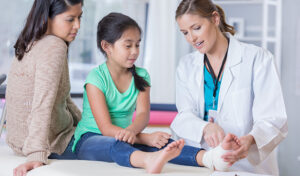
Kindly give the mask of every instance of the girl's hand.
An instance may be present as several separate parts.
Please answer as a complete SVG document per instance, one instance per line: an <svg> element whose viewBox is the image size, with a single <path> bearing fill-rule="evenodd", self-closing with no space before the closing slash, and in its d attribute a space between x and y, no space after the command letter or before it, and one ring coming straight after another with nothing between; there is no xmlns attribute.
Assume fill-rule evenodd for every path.
<svg viewBox="0 0 300 176"><path fill-rule="evenodd" d="M136 134L132 131L127 129L123 129L119 131L118 131L116 135L115 134L115 139L118 140L129 143L130 144L134 144L136 140Z"/></svg>
<svg viewBox="0 0 300 176"><path fill-rule="evenodd" d="M252 135L245 135L247 136L243 136L239 139L240 143L240 147L238 149L224 154L222 157L223 158L225 162L234 162L247 157L249 149L252 144L255 144L255 141Z"/></svg>
<svg viewBox="0 0 300 176"><path fill-rule="evenodd" d="M210 122L212 123L207 124L204 129L203 132L203 136L205 141L209 146L214 148L220 144L223 140L225 136L224 130L218 125L218 124Z"/></svg>
<svg viewBox="0 0 300 176"><path fill-rule="evenodd" d="M168 142L171 136L170 134L163 132L152 132L154 133L150 133L148 137L147 144L149 146L159 148L159 149L165 146Z"/></svg>
<svg viewBox="0 0 300 176"><path fill-rule="evenodd" d="M31 170L41 166L44 165L42 162L38 161L30 161L32 162L27 162L18 166L18 167L13 170L13 175L16 176L26 176L27 172Z"/></svg>

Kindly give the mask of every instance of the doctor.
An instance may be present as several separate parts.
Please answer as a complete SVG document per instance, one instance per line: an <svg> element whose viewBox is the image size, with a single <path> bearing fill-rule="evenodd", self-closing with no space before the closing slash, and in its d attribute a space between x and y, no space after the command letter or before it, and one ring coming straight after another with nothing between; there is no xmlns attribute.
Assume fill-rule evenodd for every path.
<svg viewBox="0 0 300 176"><path fill-rule="evenodd" d="M199 146L206 148L211 147L216 147L224 138L225 134L230 133L236 134L240 139L242 145L239 150L227 153L223 157L225 161L233 161L242 159L232 166L234 170L238 170L264 174L279 175L275 147L287 136L287 117L279 78L277 73L272 54L266 50L249 44L241 43L233 37L234 33L234 28L225 22L225 16L223 10L209 0L183 0L178 7L176 13L176 20L181 31L187 40L197 51L184 56L181 60L177 69L176 78L176 102L178 114L171 125L172 132L178 137L186 139L187 144Z"/></svg>

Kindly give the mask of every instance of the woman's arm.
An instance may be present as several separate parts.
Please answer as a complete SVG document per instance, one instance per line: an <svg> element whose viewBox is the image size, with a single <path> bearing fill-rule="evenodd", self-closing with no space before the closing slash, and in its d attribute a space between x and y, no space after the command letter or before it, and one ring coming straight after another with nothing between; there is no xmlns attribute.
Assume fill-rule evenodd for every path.
<svg viewBox="0 0 300 176"><path fill-rule="evenodd" d="M77 126L78 123L81 119L81 112L75 104L71 98L70 94L67 99L67 106L73 118L74 122L74 126Z"/></svg>
<svg viewBox="0 0 300 176"><path fill-rule="evenodd" d="M253 118L253 125L252 129L249 134L240 138L242 146L240 150L234 152L228 155L228 157L234 158L243 158L247 157L251 164L256 165L263 161L286 136L288 132L287 123L287 118L283 96L280 82L275 65L273 56L267 51L261 50L256 56L256 63L254 67L254 74L253 87L254 97L252 110Z"/></svg>
<svg viewBox="0 0 300 176"><path fill-rule="evenodd" d="M198 111L197 113L198 106L197 108L199 102L195 98L192 91L203 91L201 90L191 90L188 86L188 80L190 76L196 73L189 71L194 69L189 65L185 63L185 59L186 60L191 58L185 58L181 60L181 61L177 69L176 74L176 104L178 111L178 113L172 123L171 128L179 137L183 138L188 139L197 143L201 143L203 139L212 147L216 146L223 140L224 136L224 132L222 128L215 123L211 123L204 121ZM201 74L198 71L197 74Z"/></svg>
<svg viewBox="0 0 300 176"><path fill-rule="evenodd" d="M257 164L264 160L273 150L286 136L288 132L287 123L287 117L286 113L284 100L280 80L276 68L273 55L269 52L262 49L261 50L257 57L262 61L257 63L257 69L255 69L254 76L253 86L254 92L254 99L252 113L253 111L253 128L249 134L253 136L255 141L256 145L252 145L249 150L249 155L248 160L253 164Z"/></svg>
<svg viewBox="0 0 300 176"><path fill-rule="evenodd" d="M52 113L55 102L57 95L59 84L61 80L63 70L67 63L67 47L65 43L60 39L52 37L47 37L39 46L35 46L36 48L32 48L32 50L39 50L38 54L31 57L38 57L35 68L34 87L34 92L32 104L32 108L29 115L28 120L28 135L24 142L23 152L27 157L27 161L39 161L47 164L48 158L50 154L49 133L50 128L51 124Z"/></svg>

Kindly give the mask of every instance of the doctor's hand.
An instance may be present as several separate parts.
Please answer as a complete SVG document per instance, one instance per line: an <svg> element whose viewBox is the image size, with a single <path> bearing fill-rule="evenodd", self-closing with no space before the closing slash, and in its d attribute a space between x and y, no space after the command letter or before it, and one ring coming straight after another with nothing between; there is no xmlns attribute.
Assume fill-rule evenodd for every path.
<svg viewBox="0 0 300 176"><path fill-rule="evenodd" d="M212 123L212 121L205 126L205 127L203 131L203 136L205 141L209 146L214 148L218 146L223 140L225 136L224 130L217 124L216 123Z"/></svg>
<svg viewBox="0 0 300 176"><path fill-rule="evenodd" d="M30 161L32 162L27 162L18 166L18 167L13 170L13 175L16 176L26 176L27 172L31 170L44 165L42 162L38 161Z"/></svg>
<svg viewBox="0 0 300 176"><path fill-rule="evenodd" d="M234 162L241 159L246 158L248 156L248 152L251 145L255 144L255 141L252 135L248 135L240 137L239 142L240 140L240 148L237 149L230 152L225 153L222 157L223 158L225 162Z"/></svg>

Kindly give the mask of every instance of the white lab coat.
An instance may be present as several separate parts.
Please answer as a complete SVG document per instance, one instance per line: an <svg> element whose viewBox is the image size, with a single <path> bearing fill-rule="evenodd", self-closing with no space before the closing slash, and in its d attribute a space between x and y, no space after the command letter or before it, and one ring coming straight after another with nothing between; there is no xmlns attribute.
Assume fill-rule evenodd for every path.
<svg viewBox="0 0 300 176"><path fill-rule="evenodd" d="M215 122L223 128L226 133L232 133L240 137L249 134L253 135L257 145L252 145L247 158L239 161L233 165L232 169L264 174L279 175L275 148L286 136L288 132L286 111L280 82L272 54L265 50L256 46L240 42L228 33L230 40L228 54L220 89L218 107L218 116ZM205 103L204 96L204 81L203 70L204 66L203 61L204 55L196 51L182 58L177 69L176 76L176 105L178 110L178 114L171 125L172 132L175 138L185 138L187 144L208 149L207 145L203 138L203 130L207 123L203 120Z"/></svg>

